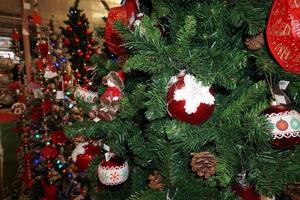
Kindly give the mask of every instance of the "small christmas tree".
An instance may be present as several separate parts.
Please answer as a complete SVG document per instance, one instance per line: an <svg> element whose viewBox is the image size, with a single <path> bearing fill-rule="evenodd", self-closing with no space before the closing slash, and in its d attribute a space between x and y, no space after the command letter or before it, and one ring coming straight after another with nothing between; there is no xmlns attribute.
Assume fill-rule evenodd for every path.
<svg viewBox="0 0 300 200"><path fill-rule="evenodd" d="M82 10L78 8L79 4L79 0L76 0L73 6L69 8L69 12L67 15L69 19L63 22L68 26L64 27L66 28L60 27L63 35L65 37L63 41L64 46L66 46L70 55L70 61L72 64L72 68L74 72L74 75L77 81L80 85L85 86L89 83L93 73L93 69L91 66L90 58L93 54L95 52L94 48L95 44L95 40L92 35L92 31L89 28L89 22Z"/></svg>

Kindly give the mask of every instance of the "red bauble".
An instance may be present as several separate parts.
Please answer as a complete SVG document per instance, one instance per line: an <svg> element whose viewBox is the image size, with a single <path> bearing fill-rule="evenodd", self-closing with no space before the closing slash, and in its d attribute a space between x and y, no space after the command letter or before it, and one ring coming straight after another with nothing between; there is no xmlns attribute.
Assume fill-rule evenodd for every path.
<svg viewBox="0 0 300 200"><path fill-rule="evenodd" d="M80 50L77 51L77 52L80 57L82 57L84 55L82 51Z"/></svg>
<svg viewBox="0 0 300 200"><path fill-rule="evenodd" d="M76 38L75 36L74 41L77 45L80 41L81 40L77 37Z"/></svg>
<svg viewBox="0 0 300 200"><path fill-rule="evenodd" d="M38 71L42 71L44 68L44 64L43 59L37 59L36 62L36 67Z"/></svg>
<svg viewBox="0 0 300 200"><path fill-rule="evenodd" d="M86 54L85 59L87 61L91 60L90 59L90 55L88 54Z"/></svg>
<svg viewBox="0 0 300 200"><path fill-rule="evenodd" d="M90 45L89 43L87 46L88 49L91 49L92 47L91 43Z"/></svg>
<svg viewBox="0 0 300 200"><path fill-rule="evenodd" d="M119 56L123 55L127 53L127 51L122 45L123 41L122 40L119 32L115 27L115 22L120 21L123 25L127 26L127 25L131 26L134 21L136 16L138 12L138 8L137 1L135 0L125 0L123 5L119 7L115 7L109 10L105 28L105 41L108 48L110 52L117 56Z"/></svg>
<svg viewBox="0 0 300 200"><path fill-rule="evenodd" d="M88 168L91 161L96 155L100 154L100 150L98 146L92 143L84 142L86 143L81 143L77 145L77 147L73 150L72 155L72 160L79 170L84 171Z"/></svg>
<svg viewBox="0 0 300 200"><path fill-rule="evenodd" d="M255 191L254 187L250 186L243 186L237 183L238 184L236 184L232 186L232 190L243 200L260 200L260 195Z"/></svg>
<svg viewBox="0 0 300 200"><path fill-rule="evenodd" d="M42 19L38 12L37 11L33 11L31 15L32 19L35 24L41 24Z"/></svg>
<svg viewBox="0 0 300 200"><path fill-rule="evenodd" d="M63 41L63 45L67 47L68 46L70 45L70 40L66 38L64 38Z"/></svg>
<svg viewBox="0 0 300 200"><path fill-rule="evenodd" d="M263 112L269 121L273 126L273 128L271 131L273 139L272 144L275 148L283 149L287 149L292 147L300 141L300 114L296 111L289 108L276 102L272 102L269 108Z"/></svg>
<svg viewBox="0 0 300 200"><path fill-rule="evenodd" d="M299 58L300 54L300 28L299 30L300 23L299 6L291 0L274 0L271 11L269 16L267 28L266 32L269 48L271 52L276 60L285 71L293 73L300 74L300 62Z"/></svg>
<svg viewBox="0 0 300 200"><path fill-rule="evenodd" d="M75 77L78 78L76 79L81 78L81 76L80 72L76 72L75 75Z"/></svg>
<svg viewBox="0 0 300 200"><path fill-rule="evenodd" d="M82 25L82 21L78 21L77 24L78 26Z"/></svg>
<svg viewBox="0 0 300 200"><path fill-rule="evenodd" d="M88 28L86 31L86 35L90 35L92 33Z"/></svg>
<svg viewBox="0 0 300 200"><path fill-rule="evenodd" d="M208 86L203 86L201 82L197 81L195 77L191 75L181 72L178 76L172 77L169 84L169 88L166 99L168 112L175 119L195 125L202 123L210 118L214 110L215 106L214 101L215 103L214 93L212 88Z"/></svg>
<svg viewBox="0 0 300 200"><path fill-rule="evenodd" d="M94 44L95 43L95 39L93 38L90 39L91 44Z"/></svg>
<svg viewBox="0 0 300 200"><path fill-rule="evenodd" d="M128 179L129 173L129 166L127 162L127 161L112 153L106 153L106 160L101 161L101 162L98 167L98 177L100 181L103 185L109 186L118 185L123 183Z"/></svg>
<svg viewBox="0 0 300 200"><path fill-rule="evenodd" d="M73 30L71 26L67 26L66 29L67 31L71 32Z"/></svg>

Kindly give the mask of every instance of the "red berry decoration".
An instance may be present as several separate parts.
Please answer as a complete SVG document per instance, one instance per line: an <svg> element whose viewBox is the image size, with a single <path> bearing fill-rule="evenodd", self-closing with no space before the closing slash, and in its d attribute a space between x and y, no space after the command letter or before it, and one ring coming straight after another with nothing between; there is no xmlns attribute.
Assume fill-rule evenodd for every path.
<svg viewBox="0 0 300 200"><path fill-rule="evenodd" d="M79 170L84 171L88 168L91 161L96 155L100 154L100 150L98 146L92 143L85 142L77 145L77 147L73 150L72 155L72 160Z"/></svg>
<svg viewBox="0 0 300 200"><path fill-rule="evenodd" d="M300 74L300 62L299 58L300 52L300 32L299 25L300 27L299 19L300 21L299 12L299 7L293 1L279 0L274 0L273 2L271 11L269 15L268 23L266 32L269 48L272 54L276 60L279 64L285 71L293 73Z"/></svg>
<svg viewBox="0 0 300 200"><path fill-rule="evenodd" d="M270 107L266 110L264 112L265 115L271 124L273 124L273 128L271 131L273 139L272 144L275 148L283 149L287 149L292 147L300 141L300 114L295 110L290 109L285 106L278 103L278 102L274 101L273 103L272 101Z"/></svg>
<svg viewBox="0 0 300 200"><path fill-rule="evenodd" d="M129 173L129 169L128 162L116 155L112 153L106 153L106 160L101 161L101 162L98 167L98 176L100 181L103 185L110 186L118 185L123 183L128 179Z"/></svg>
<svg viewBox="0 0 300 200"><path fill-rule="evenodd" d="M83 56L83 52L80 50L77 51L77 52L79 56Z"/></svg>
<svg viewBox="0 0 300 200"><path fill-rule="evenodd" d="M213 91L210 86L205 86L192 75L182 72L178 75L172 77L169 83L169 88L167 94L167 109L170 115L175 119L195 125L202 123L210 118L214 110L215 106L215 100Z"/></svg>
<svg viewBox="0 0 300 200"><path fill-rule="evenodd" d="M77 45L80 41L81 40L77 37L76 38L75 36L74 41Z"/></svg>
<svg viewBox="0 0 300 200"><path fill-rule="evenodd" d="M68 46L70 45L70 40L66 38L64 38L63 41L63 45L67 47Z"/></svg>
<svg viewBox="0 0 300 200"><path fill-rule="evenodd" d="M125 0L124 2L121 6L110 9L108 15L105 28L105 42L110 52L117 56L119 56L123 55L127 53L127 50L122 46L123 42L121 38L121 36L119 32L115 27L115 22L120 21L123 25L128 26L126 25L132 26L138 12L138 8L137 1L135 0Z"/></svg>
<svg viewBox="0 0 300 200"><path fill-rule="evenodd" d="M77 24L78 26L82 25L82 21L78 21Z"/></svg>
<svg viewBox="0 0 300 200"><path fill-rule="evenodd" d="M90 55L88 53L85 57L85 60L88 61L90 60Z"/></svg>

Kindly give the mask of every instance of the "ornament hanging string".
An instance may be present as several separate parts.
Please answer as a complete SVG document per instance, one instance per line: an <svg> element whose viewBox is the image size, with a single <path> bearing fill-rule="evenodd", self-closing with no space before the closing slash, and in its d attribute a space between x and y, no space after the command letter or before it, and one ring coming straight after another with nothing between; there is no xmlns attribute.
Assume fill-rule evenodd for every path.
<svg viewBox="0 0 300 200"><path fill-rule="evenodd" d="M275 99L275 97L273 89L272 78L271 74L269 74L269 78L266 73L265 71L264 74L264 75L266 79L270 92L272 96L272 99Z"/></svg>

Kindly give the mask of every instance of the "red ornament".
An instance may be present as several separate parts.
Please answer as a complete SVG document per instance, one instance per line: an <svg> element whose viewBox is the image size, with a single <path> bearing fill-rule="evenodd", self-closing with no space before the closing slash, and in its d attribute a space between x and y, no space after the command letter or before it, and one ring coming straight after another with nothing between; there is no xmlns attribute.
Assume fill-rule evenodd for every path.
<svg viewBox="0 0 300 200"><path fill-rule="evenodd" d="M80 57L84 56L83 55L83 52L80 50L77 51L77 52Z"/></svg>
<svg viewBox="0 0 300 200"><path fill-rule="evenodd" d="M59 131L55 131L51 133L50 137L53 144L57 144L61 145L65 144L65 143L67 140L67 138L62 130L57 130Z"/></svg>
<svg viewBox="0 0 300 200"><path fill-rule="evenodd" d="M51 145L48 145L44 147L41 151L41 156L45 159L52 159L56 158L56 156L58 153L56 149L56 148Z"/></svg>
<svg viewBox="0 0 300 200"><path fill-rule="evenodd" d="M66 29L68 32L72 32L73 30L71 26L67 26Z"/></svg>
<svg viewBox="0 0 300 200"><path fill-rule="evenodd" d="M37 11L33 11L31 15L32 19L35 24L39 24L40 26L42 18L41 17Z"/></svg>
<svg viewBox="0 0 300 200"><path fill-rule="evenodd" d="M254 187L250 186L243 186L237 183L238 184L236 184L232 186L232 190L243 200L260 200L260 195L255 191Z"/></svg>
<svg viewBox="0 0 300 200"><path fill-rule="evenodd" d="M299 143L300 139L300 114L295 110L293 110L285 106L280 104L275 101L276 102L271 102L271 103L270 107L266 110L264 112L265 115L269 121L273 126L271 132L273 138L272 145L276 148L283 149L287 149L293 147L294 145Z"/></svg>
<svg viewBox="0 0 300 200"><path fill-rule="evenodd" d="M92 32L88 29L86 31L86 35L91 35Z"/></svg>
<svg viewBox="0 0 300 200"><path fill-rule="evenodd" d="M66 38L64 38L63 41L63 45L67 47L68 46L70 45L70 40Z"/></svg>
<svg viewBox="0 0 300 200"><path fill-rule="evenodd" d="M127 162L128 161L126 161L120 157L112 153L106 153L105 155L106 159L102 161L101 162L98 167L98 175L100 182L104 185L109 186L118 185L123 183L128 179L129 173L129 166Z"/></svg>
<svg viewBox="0 0 300 200"><path fill-rule="evenodd" d="M18 31L14 29L12 33L12 39L15 41L19 41L20 39L20 35Z"/></svg>
<svg viewBox="0 0 300 200"><path fill-rule="evenodd" d="M84 171L88 168L91 161L96 155L100 154L100 150L98 146L92 143L84 142L86 143L81 143L77 145L77 147L73 150L72 155L72 160L79 170Z"/></svg>
<svg viewBox="0 0 300 200"><path fill-rule="evenodd" d="M138 10L138 5L136 0L125 0L123 5L121 6L110 9L108 15L105 28L105 41L108 48L110 52L117 56L119 56L123 55L127 53L127 50L122 46L123 42L120 35L119 31L115 28L115 22L120 21L123 25L128 26L126 25L132 26L134 22L139 9Z"/></svg>
<svg viewBox="0 0 300 200"><path fill-rule="evenodd" d="M75 76L77 79L81 78L81 76L80 72L76 72L75 75Z"/></svg>
<svg viewBox="0 0 300 200"><path fill-rule="evenodd" d="M90 59L90 55L88 54L86 54L85 59L87 61L91 60Z"/></svg>
<svg viewBox="0 0 300 200"><path fill-rule="evenodd" d="M91 43L90 45L89 43L87 46L88 49L91 49L92 47Z"/></svg>
<svg viewBox="0 0 300 200"><path fill-rule="evenodd" d="M300 17L299 6L292 0L274 0L271 11L269 15L268 23L266 32L269 48L272 54L283 69L288 72L299 74L300 72L300 60L298 59L300 56Z"/></svg>
<svg viewBox="0 0 300 200"><path fill-rule="evenodd" d="M94 44L95 43L95 39L93 38L90 39L91 44Z"/></svg>
<svg viewBox="0 0 300 200"><path fill-rule="evenodd" d="M74 40L74 42L78 44L80 41L81 40L77 37L75 37Z"/></svg>
<svg viewBox="0 0 300 200"><path fill-rule="evenodd" d="M214 102L215 102L214 94L212 88L209 86L203 86L201 82L197 81L195 77L190 75L183 72L176 76L172 77L169 84L169 88L166 99L167 103L167 108L170 115L175 119L195 125L202 123L210 118L214 110L215 106Z"/></svg>
<svg viewBox="0 0 300 200"><path fill-rule="evenodd" d="M79 26L83 25L82 24L82 21L78 21L77 24Z"/></svg>
<svg viewBox="0 0 300 200"><path fill-rule="evenodd" d="M39 43L38 48L39 51L42 57L43 58L47 57L48 53L49 50L48 45L47 43L43 41L44 42Z"/></svg>
<svg viewBox="0 0 300 200"><path fill-rule="evenodd" d="M31 117L33 121L37 121L41 120L42 116L42 112L41 105L37 105L33 106L31 114Z"/></svg>

